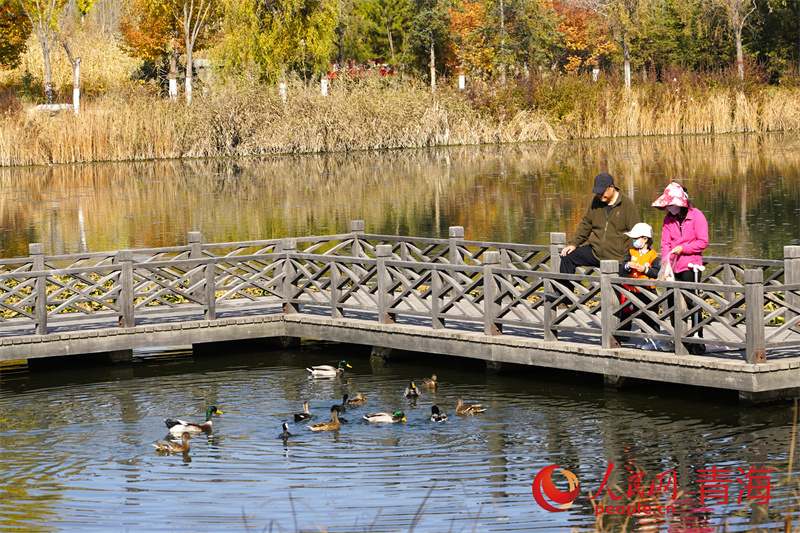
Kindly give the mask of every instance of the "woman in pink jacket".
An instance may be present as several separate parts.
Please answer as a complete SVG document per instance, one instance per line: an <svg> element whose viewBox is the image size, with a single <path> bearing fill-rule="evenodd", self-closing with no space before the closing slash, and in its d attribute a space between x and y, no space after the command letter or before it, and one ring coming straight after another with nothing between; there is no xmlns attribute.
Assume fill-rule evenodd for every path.
<svg viewBox="0 0 800 533"><path fill-rule="evenodd" d="M667 210L663 221L661 237L661 247L662 261L668 261L672 263L676 281L696 282L694 270L689 265L702 266L702 253L709 243L707 220L701 211L690 204L686 190L676 182L671 182L660 197L653 202L652 206L662 210ZM698 344L689 346L690 353L704 353L704 345ZM668 298L668 306L673 307L672 298ZM702 336L701 330L698 335Z"/></svg>

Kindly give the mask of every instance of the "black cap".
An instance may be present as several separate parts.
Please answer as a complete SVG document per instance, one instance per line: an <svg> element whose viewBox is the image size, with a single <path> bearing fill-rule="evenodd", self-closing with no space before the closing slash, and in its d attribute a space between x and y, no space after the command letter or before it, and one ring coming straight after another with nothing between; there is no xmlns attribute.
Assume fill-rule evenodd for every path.
<svg viewBox="0 0 800 533"><path fill-rule="evenodd" d="M592 189L592 193L595 194L603 193L609 187L614 185L614 181L613 176L608 173L601 173L596 176L594 180L594 188Z"/></svg>

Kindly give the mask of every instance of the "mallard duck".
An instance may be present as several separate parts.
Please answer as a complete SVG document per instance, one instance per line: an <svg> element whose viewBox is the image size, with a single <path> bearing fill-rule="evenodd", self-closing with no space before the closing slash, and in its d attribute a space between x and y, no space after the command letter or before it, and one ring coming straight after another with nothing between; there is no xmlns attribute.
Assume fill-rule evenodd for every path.
<svg viewBox="0 0 800 533"><path fill-rule="evenodd" d="M443 413L440 413L439 407L436 405L431 405L431 415L430 420L434 422L440 422L447 421L447 415Z"/></svg>
<svg viewBox="0 0 800 533"><path fill-rule="evenodd" d="M345 372L345 368L353 368L345 361L340 361L337 368L329 365L325 365L313 366L307 369L311 374L312 377L335 377L342 376Z"/></svg>
<svg viewBox="0 0 800 533"><path fill-rule="evenodd" d="M363 417L367 421L375 423L396 423L401 421L405 422L406 420L404 413L401 411L396 411L392 414L388 413L372 413L367 415Z"/></svg>
<svg viewBox="0 0 800 533"><path fill-rule="evenodd" d="M349 395L348 394L344 394L342 404L337 405L334 407L337 407L340 413L342 412L346 412Z"/></svg>
<svg viewBox="0 0 800 533"><path fill-rule="evenodd" d="M360 392L358 393L357 393L355 398L349 399L347 403L350 405L359 405L364 404L366 403L366 399L363 394Z"/></svg>
<svg viewBox="0 0 800 533"><path fill-rule="evenodd" d="M158 452L171 453L180 453L189 451L190 447L188 440L192 438L188 432L182 433L180 442L171 441L155 443L152 444Z"/></svg>
<svg viewBox="0 0 800 533"><path fill-rule="evenodd" d="M438 388L438 383L436 374L432 374L431 378L424 378L422 381L422 387L427 388L431 388L435 389Z"/></svg>
<svg viewBox="0 0 800 533"><path fill-rule="evenodd" d="M214 406L210 406L206 412L206 422L199 424L178 419L165 418L164 421L169 430L170 433L178 435L187 432L194 434L198 434L202 432L212 432L212 414L224 414Z"/></svg>
<svg viewBox="0 0 800 533"><path fill-rule="evenodd" d="M278 438L286 440L287 439L293 435L288 431L288 426L287 422L282 424L283 431L278 437Z"/></svg>
<svg viewBox="0 0 800 533"><path fill-rule="evenodd" d="M341 423L338 417L339 410L335 406L331 409L332 415L332 419L328 422L318 423L311 426L307 426L313 431L324 431L339 430L341 427Z"/></svg>
<svg viewBox="0 0 800 533"><path fill-rule="evenodd" d="M463 399L460 396L458 399L458 404L456 408L456 414L460 415L473 414L483 412L487 410L480 405L481 404L464 405Z"/></svg>
<svg viewBox="0 0 800 533"><path fill-rule="evenodd" d="M295 422L298 422L311 419L312 415L309 411L309 402L304 400L303 407L304 412L294 414L294 418Z"/></svg>
<svg viewBox="0 0 800 533"><path fill-rule="evenodd" d="M413 379L409 381L409 384L404 393L405 398L417 398L420 396L419 391L415 384Z"/></svg>

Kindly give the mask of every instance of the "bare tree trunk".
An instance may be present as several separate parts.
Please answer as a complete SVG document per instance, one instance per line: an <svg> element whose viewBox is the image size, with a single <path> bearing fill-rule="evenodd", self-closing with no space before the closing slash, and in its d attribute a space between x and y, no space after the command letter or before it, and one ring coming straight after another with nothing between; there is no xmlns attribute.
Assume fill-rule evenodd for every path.
<svg viewBox="0 0 800 533"><path fill-rule="evenodd" d="M435 93L436 83L435 56L433 34L431 32L430 49L430 65L431 87L431 91Z"/></svg>
<svg viewBox="0 0 800 533"><path fill-rule="evenodd" d="M501 38L501 82L504 86L506 83L506 77L507 59L505 49L505 34L504 11L504 1L500 0L500 16Z"/></svg>
<svg viewBox="0 0 800 533"><path fill-rule="evenodd" d="M735 37L736 55L736 63L738 72L738 76L741 82L744 78L743 55L742 41L741 38L742 30L742 26L738 26L734 28Z"/></svg>
<svg viewBox="0 0 800 533"><path fill-rule="evenodd" d="M622 43L624 60L624 74L625 86L627 90L630 90L631 86L630 56L629 44L628 41L627 36L625 36Z"/></svg>
<svg viewBox="0 0 800 533"><path fill-rule="evenodd" d="M62 37L61 43L67 55L73 70L74 75L73 98L73 110L76 116L79 114L80 102L80 69L81 57L74 57L66 40Z"/></svg>
<svg viewBox="0 0 800 533"><path fill-rule="evenodd" d="M45 76L45 92L47 99L47 104L53 104L54 96L52 86L52 71L50 55L50 47L43 47L43 53Z"/></svg>
<svg viewBox="0 0 800 533"><path fill-rule="evenodd" d="M169 87L168 92L169 98L172 102L177 99L177 55L174 50L169 53L168 57L169 65L169 72L168 77Z"/></svg>
<svg viewBox="0 0 800 533"><path fill-rule="evenodd" d="M391 55L392 61L392 65L394 65L395 59L395 55L394 51L392 34L391 29L391 21L387 19L387 32Z"/></svg>

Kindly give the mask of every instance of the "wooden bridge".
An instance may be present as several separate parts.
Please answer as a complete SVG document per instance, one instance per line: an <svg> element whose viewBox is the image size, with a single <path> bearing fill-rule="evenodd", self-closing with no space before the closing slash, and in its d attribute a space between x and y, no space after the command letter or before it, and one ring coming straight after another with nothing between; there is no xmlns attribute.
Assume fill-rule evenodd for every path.
<svg viewBox="0 0 800 533"><path fill-rule="evenodd" d="M800 246L786 246L783 259L775 261L708 257L700 283L669 282L618 277L617 261L602 261L600 269L584 269L571 276L558 273L565 233L551 234L551 246L465 241L463 227L451 227L448 240L365 234L363 221L353 221L348 234L227 243L203 243L200 233L190 232L186 246L52 256L45 255L43 244L30 244L30 257L0 260L0 362L109 353L114 360L130 360L132 349L276 338L308 338L373 346L380 352L395 350L445 354L481 359L494 367L511 363L602 374L609 385L631 378L735 390L745 402L771 401L800 395ZM634 341L646 338L674 343L671 352L636 350ZM688 343L705 345L705 355L688 354ZM623 286L657 286L657 292L634 292ZM621 294L634 311L622 314Z"/></svg>

